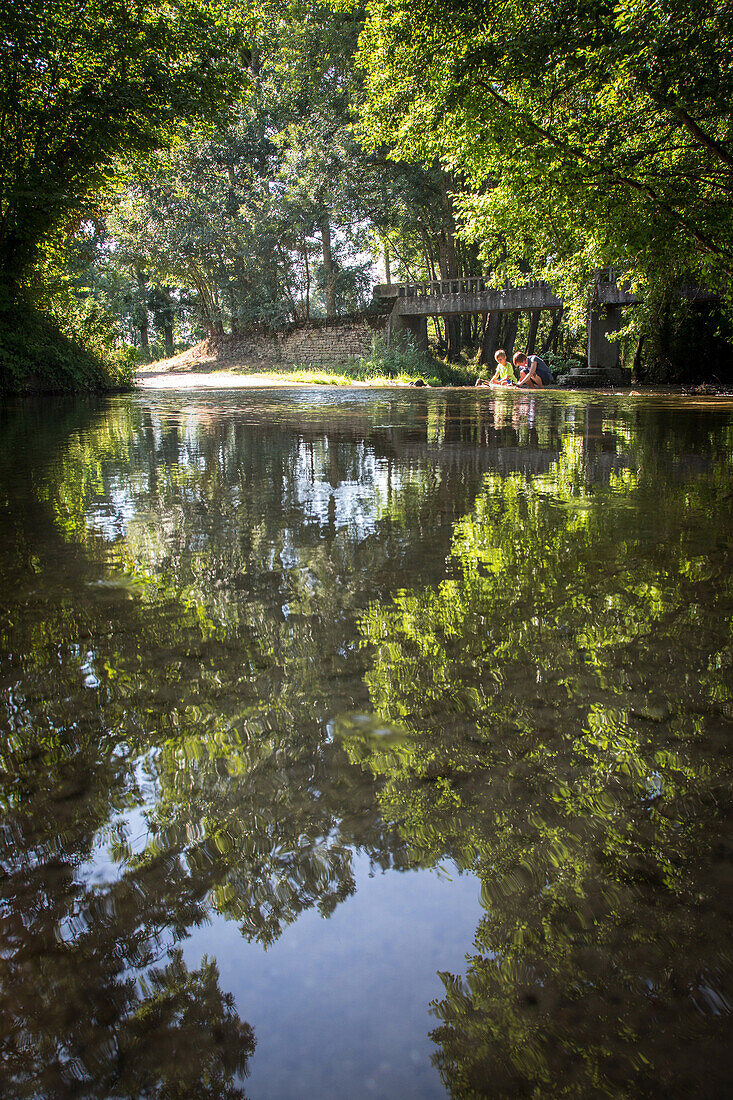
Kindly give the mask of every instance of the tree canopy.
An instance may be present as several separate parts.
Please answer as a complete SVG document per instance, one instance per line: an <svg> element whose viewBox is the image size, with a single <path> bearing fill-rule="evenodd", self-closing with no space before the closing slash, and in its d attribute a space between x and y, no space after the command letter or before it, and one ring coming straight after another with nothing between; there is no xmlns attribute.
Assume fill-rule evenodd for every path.
<svg viewBox="0 0 733 1100"><path fill-rule="evenodd" d="M145 361L207 336L215 338L364 308L372 282L435 280L483 274L497 283L545 277L568 306L562 316L445 317L430 322L433 347L455 361L466 347L484 362L498 344L511 349L518 334L545 353L578 353L595 274L607 266L636 287L644 303L631 323L636 332L665 336L682 289L697 285L717 293L723 310L709 320L728 354L733 264L732 24L727 2L567 0L537 11L516 0L367 0L270 0L233 6L222 0L178 0L170 5L32 0L22 6L5 4L0 83L0 131L4 154L0 177L0 304L31 298L88 346L124 345ZM5 321L3 360L29 358L6 335L20 327Z"/></svg>
<svg viewBox="0 0 733 1100"><path fill-rule="evenodd" d="M646 288L668 287L690 277L729 296L733 261L733 147L730 89L733 85L733 15L729 5L718 0L706 5L689 0L558 3L539 8L513 0L488 3L484 0L369 0L359 59L366 73L366 97L361 109L360 133L370 144L389 143L395 156L429 163L438 158L460 176L459 205L466 235L488 253L499 236L507 253L504 274L518 274L521 261L578 294L594 267L612 264Z"/></svg>
<svg viewBox="0 0 733 1100"><path fill-rule="evenodd" d="M0 122L3 152L0 174L0 266L6 294L22 281L55 235L68 236L94 211L96 195L111 186L119 157L146 154L172 139L184 122L215 118L241 86L246 74L247 53L240 23L229 5L213 0L175 0L163 6L144 0L136 4L125 0L31 0L21 5L5 1L2 6L3 37L0 76Z"/></svg>

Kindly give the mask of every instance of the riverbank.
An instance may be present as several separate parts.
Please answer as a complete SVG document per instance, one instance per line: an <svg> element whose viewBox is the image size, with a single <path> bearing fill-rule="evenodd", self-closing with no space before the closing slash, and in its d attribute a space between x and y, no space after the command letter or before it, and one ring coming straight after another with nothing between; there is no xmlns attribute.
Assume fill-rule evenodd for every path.
<svg viewBox="0 0 733 1100"><path fill-rule="evenodd" d="M223 385L228 388L262 385L303 385L312 384L348 386L353 385L386 386L405 385L473 385L480 373L475 366L467 364L449 364L411 348L393 348L375 339L370 353L334 361L308 358L300 362L262 355L253 355L251 351L229 337L214 345L204 341L168 359L160 360L138 368L137 382L146 388L199 385L209 387ZM207 380L197 384L189 378L189 374Z"/></svg>
<svg viewBox="0 0 733 1100"><path fill-rule="evenodd" d="M416 380L408 377L394 378L379 376L360 380L349 376L332 374L326 370L311 369L274 371L249 370L242 367L214 367L206 369L155 370L156 363L138 372L135 377L136 387L145 390L241 389L263 387L271 388L315 385L332 385L358 387L415 387ZM661 394L683 398L733 398L733 392L698 386L686 387L656 386L618 387L614 391L632 396L652 396ZM479 393L500 393L507 397L527 397L528 391L512 389L480 387ZM559 390L554 386L550 392L573 392L568 388ZM602 392L614 392L612 387L604 387ZM592 392L586 388L580 392ZM434 381L433 386L442 384Z"/></svg>
<svg viewBox="0 0 733 1100"><path fill-rule="evenodd" d="M0 310L0 393L4 396L35 396L68 393L103 393L130 389L132 384L132 367L134 356L132 349L112 349L93 339L94 333L75 331L72 322L62 327L57 317L40 312L32 303L17 299L3 304Z"/></svg>
<svg viewBox="0 0 733 1100"><path fill-rule="evenodd" d="M149 370L139 371L135 378L137 386L144 389L230 389L260 387L280 387L303 386L315 384L328 384L366 386L385 385L410 385L410 381L401 381L393 379L382 379L359 380L342 376L330 376L328 372L314 372L308 377L304 377L305 372L272 372L244 371L238 368L218 368L209 370L153 371Z"/></svg>
<svg viewBox="0 0 733 1100"><path fill-rule="evenodd" d="M140 370L135 377L136 386L145 389L235 389L239 388L308 386L313 384L369 387L380 386L409 386L415 384L415 380L407 378L390 378L386 376L377 376L366 379L359 379L346 375L333 373L327 370L249 371L242 368L217 368L207 370L184 370L172 371Z"/></svg>
<svg viewBox="0 0 733 1100"><path fill-rule="evenodd" d="M413 369L408 371L395 369L398 359L389 364L390 371L380 370L380 361L375 357L373 361L356 360L337 365L295 365L269 362L254 363L209 352L205 344L200 344L172 358L158 361L138 368L134 379L137 386L145 390L166 389L227 389L321 385L372 387L449 386L473 386L478 375L477 369L470 369L465 365L455 368L432 359L422 360L423 372ZM608 392L625 392L635 396L657 393L675 394L686 397L731 397L731 390L705 384L682 386L637 384L618 386L600 386L596 389ZM522 394L527 391L506 390L503 392Z"/></svg>

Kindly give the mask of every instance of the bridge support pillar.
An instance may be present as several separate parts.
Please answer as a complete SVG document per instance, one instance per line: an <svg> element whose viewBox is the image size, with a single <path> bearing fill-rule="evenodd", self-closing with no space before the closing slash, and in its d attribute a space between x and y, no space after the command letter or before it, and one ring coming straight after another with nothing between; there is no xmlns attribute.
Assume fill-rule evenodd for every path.
<svg viewBox="0 0 733 1100"><path fill-rule="evenodd" d="M417 350L427 353L428 349L427 322L427 316L411 315L402 315L393 311L387 329L387 343L393 344L403 341L406 336Z"/></svg>
<svg viewBox="0 0 733 1100"><path fill-rule="evenodd" d="M613 305L603 305L595 302L589 309L588 322L588 366L593 368L616 369L620 368L620 344L618 340L609 340L606 335L616 332L623 324L620 307Z"/></svg>

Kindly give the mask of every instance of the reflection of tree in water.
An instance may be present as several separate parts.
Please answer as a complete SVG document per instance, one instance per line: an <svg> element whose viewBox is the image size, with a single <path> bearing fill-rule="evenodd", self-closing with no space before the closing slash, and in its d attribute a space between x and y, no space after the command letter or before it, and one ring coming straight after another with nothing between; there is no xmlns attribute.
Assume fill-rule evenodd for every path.
<svg viewBox="0 0 733 1100"><path fill-rule="evenodd" d="M192 418L121 403L72 436L23 477L11 462L6 502L15 523L0 529L8 659L0 671L12 737L3 758L4 899L16 946L0 966L12 1087L23 1096L42 1062L55 1080L118 1081L120 1095L227 1095L253 1044L207 963L187 974L174 948L213 906L265 944L310 906L328 913L353 890L352 851L361 849L381 868L433 863L447 852L481 875L490 911L466 985L453 982L445 1006L442 1069L456 1091L500 1059L510 1031L528 1031L520 1011L492 1038L491 1012L514 987L505 980L494 987L481 963L495 956L563 989L561 976L583 972L573 920L612 930L630 913L658 926L645 898L652 870L677 907L665 926L677 930L683 888L704 893L704 876L687 871L703 815L697 802L713 793L693 737L711 733L710 699L727 706L719 668L703 669L690 705L651 644L654 632L697 629L686 653L692 669L714 651L704 587L720 595L716 560L691 551L708 488L693 483L656 514L665 558L639 540L637 502L648 491L633 471L649 461L626 420L576 419L561 404L529 429L521 415L495 426L490 405L415 401L403 417L386 402L359 424L293 416L299 430L212 413ZM407 734L347 737L352 764L341 749L348 719L369 709L364 674L377 708ZM360 648L356 619L367 602L413 583L417 574L427 588L369 608L363 625L377 652ZM483 472L520 461L545 471L529 488L517 477L490 476L474 507ZM540 1083L547 1077L546 1027L521 1038ZM169 1052L158 1078L143 1079L163 1035ZM437 588L455 519L473 509L455 528L450 577ZM115 866L111 883L93 877L105 845ZM535 1080L509 1060L508 1081ZM577 575L563 602L556 595L566 575ZM597 573L598 546L607 549L607 574ZM200 1072L177 1085L164 1075ZM184 1045L201 1052L191 1068ZM557 958L545 948L552 927ZM548 454L562 456L549 476ZM624 446L634 461L615 461Z"/></svg>
<svg viewBox="0 0 733 1100"><path fill-rule="evenodd" d="M0 962L0 1091L4 1097L140 1097L236 1098L244 1095L236 1080L245 1073L255 1043L251 1027L238 1018L231 996L220 991L216 963L205 958L198 969L188 970L175 944L205 918L205 907L175 859L161 857L158 863L98 882L94 869L105 836L114 841L118 819L142 798L134 771L135 746L119 740L124 716L111 694L96 684L95 667L114 669L118 655L108 637L111 611L120 624L122 644L145 636L134 603L99 589L100 601L88 599L95 573L61 545L33 489L18 471L3 485L16 521L23 515L22 526L1 526L4 657L1 668L3 724L8 733L0 753L0 803L3 825L0 841L2 958ZM131 719L130 731L145 743L144 723Z"/></svg>
<svg viewBox="0 0 733 1100"><path fill-rule="evenodd" d="M345 741L351 757L386 780L379 803L422 863L430 864L447 852L480 877L485 911L465 979L445 974L446 996L437 1006L436 1061L453 1095L722 1095L732 1081L720 1055L730 1034L729 904L720 904L718 874L730 823L726 817L729 764L725 750L733 701L730 679L731 530L717 503L731 481L729 457L702 476L669 482L659 495L659 464L636 438L636 468L612 473L607 490L587 483L582 441L572 435L548 475L530 480L489 475L472 513L456 525L452 552L453 574L440 585L398 595L391 603L373 603L362 619L362 633L375 658L367 679L374 706L386 721L406 731L384 747L357 735Z"/></svg>
<svg viewBox="0 0 733 1100"><path fill-rule="evenodd" d="M238 1018L231 997L220 991L216 963L203 958L200 968L189 972L174 944L205 917L205 908L174 859L167 858L107 883L96 883L91 868L99 831L138 797L128 761L112 735L82 700L78 676L45 675L31 658L6 698L5 717L13 734L1 752L3 833L1 842L3 955L0 963L1 1087L2 1096L167 1097L243 1097L235 1081L244 1072L255 1044L252 1029ZM56 625L52 611L44 625L52 630ZM60 697L67 702L58 709L50 700Z"/></svg>
<svg viewBox="0 0 733 1100"><path fill-rule="evenodd" d="M71 408L66 421L28 413L13 424L17 434L2 457L7 521L1 532L6 654L2 674L9 741L2 756L4 956L0 981L3 1015L4 1093L155 1096L234 1096L254 1039L219 988L215 962L188 973L174 945L205 919L210 906L238 920L247 935L270 943L302 910L317 905L325 915L353 890L352 851L360 848L380 867L405 865L404 846L381 820L372 782L328 741L328 719L362 700L361 663L348 652L356 633L349 613L367 576L390 556L406 555L403 511L416 523L450 498L438 479L403 478L403 501L386 492L382 543L355 521L337 529L337 515L311 494L310 485L360 482L373 470L363 449L316 436L294 447L290 434L241 432L224 417L194 433L120 405L117 415L86 416ZM116 866L110 883L95 870L106 845ZM37 465L23 465L35 449Z"/></svg>
<svg viewBox="0 0 733 1100"><path fill-rule="evenodd" d="M400 865L402 846L382 824L372 786L330 743L328 724L333 714L363 703L362 664L356 652L353 607L368 579L392 551L404 555L402 529L380 540L358 529L369 520L357 499L354 520L335 530L327 507L320 513L309 486L362 480L369 456L336 440L313 440L304 458L315 470L303 472L303 450L291 434L240 432L228 417L210 417L202 434L160 424L148 450L134 428L126 437L140 450L129 474L113 459L97 465L68 449L57 509L93 555L102 554L118 574L130 579L149 614L132 638L116 623L114 660L95 655L94 666L105 683L107 713L114 707L122 724L145 714L145 737L158 747L144 764L155 793L145 813L151 841L141 853L119 844L116 857L140 868L163 852L177 855L217 910L239 921L246 935L268 943L304 909L317 905L325 915L353 891L352 850L356 847L381 867ZM119 532L117 518L94 513L94 494L112 498L115 488L125 522L124 537L107 548L93 533L109 523ZM441 488L430 480L420 502L409 481L410 506L425 515ZM89 482L90 468L103 486Z"/></svg>
<svg viewBox="0 0 733 1100"><path fill-rule="evenodd" d="M258 452L236 456L231 478L208 434L197 449L214 455L192 474L164 430L160 441L172 462L143 461L150 453L124 422L108 417L72 439L59 462L51 444L45 479L5 454L6 510L2 558L6 654L2 670L7 725L13 735L3 754L3 902L8 953L0 974L7 1095L61 1094L74 1087L79 1095L233 1096L255 1042L250 1027L238 1020L230 998L220 992L214 962L188 973L174 945L205 919L210 906L240 921L246 934L268 943L301 911L316 904L325 915L353 889L352 850L360 847L381 867L399 865L401 846L381 822L370 781L327 741L331 707L352 706L360 675L346 666L342 603L335 597L349 540L333 538L331 556L323 554L317 532L306 531L306 548L265 516L245 514L261 485L240 486ZM154 521L123 532L117 515L95 509L95 500L110 498L155 511ZM261 481L282 482L289 454L277 439L262 461ZM95 867L106 844L117 866L111 883L95 881ZM149 833L142 849L126 820L140 806ZM304 583L296 568L305 556L318 585ZM286 547L294 555L290 565L273 567ZM103 536L95 539L84 524L88 513ZM221 518L242 526L240 542ZM88 554L81 556L72 543L82 536ZM127 473L131 440L138 453ZM331 632L317 626L330 615ZM360 568L371 568L371 549ZM286 499L281 515L296 507Z"/></svg>

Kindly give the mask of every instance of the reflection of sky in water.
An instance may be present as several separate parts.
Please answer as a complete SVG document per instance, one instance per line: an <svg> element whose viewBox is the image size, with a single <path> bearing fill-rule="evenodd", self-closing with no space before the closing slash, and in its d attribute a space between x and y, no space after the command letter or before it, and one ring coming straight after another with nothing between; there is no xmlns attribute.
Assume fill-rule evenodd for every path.
<svg viewBox="0 0 733 1100"><path fill-rule="evenodd" d="M110 488L108 498L104 503L95 505L87 511L86 521L89 529L109 542L113 542L125 536L129 523L134 520L138 512L138 508L135 501L131 496L128 487L119 484Z"/></svg>
<svg viewBox="0 0 733 1100"><path fill-rule="evenodd" d="M363 442L349 445L349 471L340 471L334 485L330 467L332 447L337 449L337 445L320 438L315 444L300 440L295 453L293 466L282 488L282 501L298 508L301 521L322 526L334 525L336 529L348 528L354 538L361 540L374 532L380 511L380 502L399 489L403 479L399 469L388 470L386 461L375 454L374 449ZM108 541L115 541L126 536L129 526L140 514L138 498L148 490L147 478L138 475L114 477L106 489L104 502L96 501L87 510L87 526L96 534ZM199 452L201 424L197 415L193 414L186 419L176 457L176 465L183 470L200 469L204 461ZM153 435L158 450L163 441L163 424L154 417ZM236 486L231 484L228 490L232 504L239 502L240 494ZM206 544L206 536L202 532L199 549Z"/></svg>
<svg viewBox="0 0 733 1100"><path fill-rule="evenodd" d="M304 519L326 527L332 522L337 530L346 527L355 538L362 539L375 531L378 517L376 506L379 497L387 497L389 475L386 462L375 455L372 449L362 443L354 446L350 464L356 467L357 476L342 480L334 486L329 483L329 452L328 444L319 449L321 453L314 453L314 449L301 441L298 448L291 491Z"/></svg>
<svg viewBox="0 0 733 1100"><path fill-rule="evenodd" d="M312 439L301 438L295 446L294 461L283 484L281 504L298 508L300 522L345 529L358 541L374 533L383 502L411 479L409 468L397 462L390 466L366 441L348 441L348 468L339 465L339 438L327 438L321 425ZM201 447L218 405L211 396L197 399L196 409L170 409L150 410L150 436L155 452L161 453L165 446L166 432L175 427L177 434L175 450L167 456L182 472L202 471L208 464ZM149 491L147 475L127 471L122 477L114 475L105 490L105 499L94 501L87 511L88 528L110 542L125 537L131 522L140 517L139 498ZM607 483L610 471L625 468L626 460L618 455L604 454L589 458L587 473ZM573 407L562 409L563 432L571 436L587 434L589 407L583 408L579 424ZM535 419L533 403L516 401L497 407L499 413L527 424ZM257 410L257 404L240 410L231 394L225 406L234 423L245 424ZM309 393L309 405L326 415L330 404L336 403L331 393ZM338 395L338 399L355 413L366 395ZM236 483L228 486L229 501L236 506L241 497ZM465 450L465 444L440 445L447 457L456 448ZM602 422L604 432L617 425L608 418ZM389 431L389 423L369 427ZM187 497L185 486L178 486L182 500ZM202 534L199 549L206 544L206 536ZM549 452L546 462L551 462L555 456ZM515 461L514 447L508 449ZM498 448L505 453L505 441Z"/></svg>
<svg viewBox="0 0 733 1100"><path fill-rule="evenodd" d="M354 859L357 894L346 899L326 921L313 909L302 914L267 951L243 939L235 923L219 918L194 931L183 947L188 966L199 966L203 953L218 958L222 988L234 994L240 1016L254 1027L257 1043L245 1089L249 1100L293 1100L298 1097L338 1100L374 1097L425 1100L446 1095L437 1071L429 1063L435 1048L428 1035L438 1024L428 1006L445 992L437 971L463 972L480 914L479 885L473 876L422 871L370 873L366 857Z"/></svg>
<svg viewBox="0 0 733 1100"><path fill-rule="evenodd" d="M153 809L158 796L157 785L150 775L150 762L157 754L157 749L135 761L130 778L138 794L140 804L111 817L104 829L96 837L89 859L82 863L77 872L78 880L100 889L117 881L125 874L125 863L114 858L111 849L114 842L124 837L128 855L132 857L144 851L151 839L146 813Z"/></svg>
<svg viewBox="0 0 733 1100"><path fill-rule="evenodd" d="M221 989L234 995L238 1015L253 1026L258 1041L245 1091L249 1100L289 1100L301 1096L328 1098L428 1098L446 1096L437 1071L429 1062L435 1047L428 1035L439 1023L430 1011L430 1003L445 993L438 971L462 974L482 912L478 880L446 863L439 869L402 872L374 870L366 856L356 853L352 865L357 889L326 920L314 909L305 910L267 949L244 938L236 922L210 911L208 921L183 942L184 957L191 970L198 968L204 955L217 960ZM78 877L99 891L118 880L125 870L110 854L112 832L122 826L132 853L141 851L150 840L144 807L138 807L112 820L99 837L91 858L79 868ZM136 777L147 803L155 800L144 759L136 765ZM86 920L80 913L64 921L60 937L72 940ZM158 945L158 961L161 965L175 938L166 934Z"/></svg>

